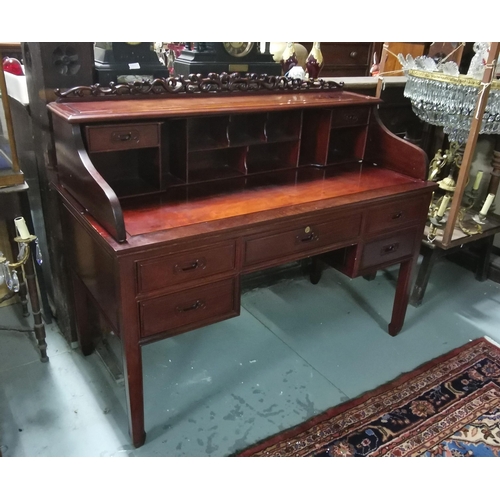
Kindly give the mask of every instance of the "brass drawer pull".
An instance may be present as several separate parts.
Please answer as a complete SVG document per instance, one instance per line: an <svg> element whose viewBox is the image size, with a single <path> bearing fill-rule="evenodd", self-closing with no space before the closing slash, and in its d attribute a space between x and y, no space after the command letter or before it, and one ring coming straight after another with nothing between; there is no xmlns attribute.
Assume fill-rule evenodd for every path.
<svg viewBox="0 0 500 500"><path fill-rule="evenodd" d="M314 232L310 232L307 236L303 238L300 236L296 236L297 241L301 243L306 243L314 241L316 241L320 238Z"/></svg>
<svg viewBox="0 0 500 500"><path fill-rule="evenodd" d="M381 255L385 255L396 252L399 246L399 243L395 243L393 244L387 245L383 247L381 251Z"/></svg>
<svg viewBox="0 0 500 500"><path fill-rule="evenodd" d="M191 263L185 264L180 264L182 265L176 264L174 267L174 273L185 272L192 271L198 269L205 269L206 267L206 263L205 259L197 259Z"/></svg>
<svg viewBox="0 0 500 500"><path fill-rule="evenodd" d="M138 141L138 135L137 131L130 130L132 131L124 132L113 132L111 138L112 142L128 142L133 140Z"/></svg>
<svg viewBox="0 0 500 500"><path fill-rule="evenodd" d="M192 305L185 307L177 306L176 309L176 314L180 314L201 309L205 309L206 305L204 301L197 299Z"/></svg>
<svg viewBox="0 0 500 500"><path fill-rule="evenodd" d="M346 122L354 123L358 121L359 119L359 115L353 114L347 114L343 116Z"/></svg>

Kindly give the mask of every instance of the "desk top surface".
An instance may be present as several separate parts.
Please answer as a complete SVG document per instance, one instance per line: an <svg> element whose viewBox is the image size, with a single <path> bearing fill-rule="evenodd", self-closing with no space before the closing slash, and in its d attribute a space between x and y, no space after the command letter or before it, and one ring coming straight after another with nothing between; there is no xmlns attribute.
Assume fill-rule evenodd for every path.
<svg viewBox="0 0 500 500"><path fill-rule="evenodd" d="M332 91L288 92L233 93L213 96L205 94L127 99L112 98L102 99L53 102L48 105L49 109L55 114L72 123L82 123L131 120L136 119L156 119L168 117L182 117L186 116L232 113L277 111L291 109L297 109L354 105L371 105L379 103L380 99L341 90Z"/></svg>
<svg viewBox="0 0 500 500"><path fill-rule="evenodd" d="M210 193L205 185L200 185L198 193L195 186L189 188L189 192L179 190L177 201L172 198L172 192L166 194L170 197L155 195L121 201L127 237L127 242L118 243L88 213L84 216L114 251L127 253L144 245L163 243L179 239L210 235L223 231L267 223L290 217L305 216L334 208L345 209L347 213L354 204L361 202L380 201L398 194L403 196L420 191L432 191L435 183L419 180L388 169L360 164L324 169L302 169L296 183L280 183L274 178L273 184L233 190L221 183L219 192L214 186ZM63 192L63 196L71 198L68 194Z"/></svg>

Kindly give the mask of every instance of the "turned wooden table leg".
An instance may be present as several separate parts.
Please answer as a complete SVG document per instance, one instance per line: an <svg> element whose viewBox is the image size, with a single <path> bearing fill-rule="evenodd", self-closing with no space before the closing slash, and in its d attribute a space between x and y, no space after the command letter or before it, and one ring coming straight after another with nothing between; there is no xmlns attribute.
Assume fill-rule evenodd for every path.
<svg viewBox="0 0 500 500"><path fill-rule="evenodd" d="M34 322L34 330L40 352L42 362L47 362L49 359L47 355L46 333L41 310L41 303L39 297L33 260L33 255L32 252L30 256L24 264L24 270L28 292L29 294Z"/></svg>
<svg viewBox="0 0 500 500"><path fill-rule="evenodd" d="M19 281L20 281L18 294L20 299L20 301L22 308L22 313L24 317L28 317L30 313L28 307L28 295L25 274L21 269L18 273Z"/></svg>

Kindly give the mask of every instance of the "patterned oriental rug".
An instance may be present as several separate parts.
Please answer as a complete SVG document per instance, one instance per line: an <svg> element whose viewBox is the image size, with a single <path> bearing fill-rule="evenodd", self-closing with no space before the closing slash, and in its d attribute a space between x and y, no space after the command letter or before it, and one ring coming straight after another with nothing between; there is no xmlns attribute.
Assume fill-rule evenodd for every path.
<svg viewBox="0 0 500 500"><path fill-rule="evenodd" d="M387 384L356 399L329 410L290 430L283 432L237 454L244 457L254 456L289 457L316 456L320 457L381 456L401 457L408 456L438 456L445 457L500 456L500 347L484 338L473 341L425 364Z"/></svg>

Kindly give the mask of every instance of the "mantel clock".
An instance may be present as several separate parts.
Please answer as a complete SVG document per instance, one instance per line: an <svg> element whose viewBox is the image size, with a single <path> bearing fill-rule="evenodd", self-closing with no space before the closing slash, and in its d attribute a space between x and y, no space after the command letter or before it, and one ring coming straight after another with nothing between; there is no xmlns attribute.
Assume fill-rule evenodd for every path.
<svg viewBox="0 0 500 500"><path fill-rule="evenodd" d="M94 48L95 66L98 83L107 85L111 82L122 83L130 79L149 79L165 77L169 76L168 69L161 63L152 47L152 42L96 42Z"/></svg>
<svg viewBox="0 0 500 500"><path fill-rule="evenodd" d="M174 70L176 75L201 74L205 76L209 73L253 73L275 75L281 75L281 66L274 61L267 42L263 52L259 42L189 42L174 63Z"/></svg>

